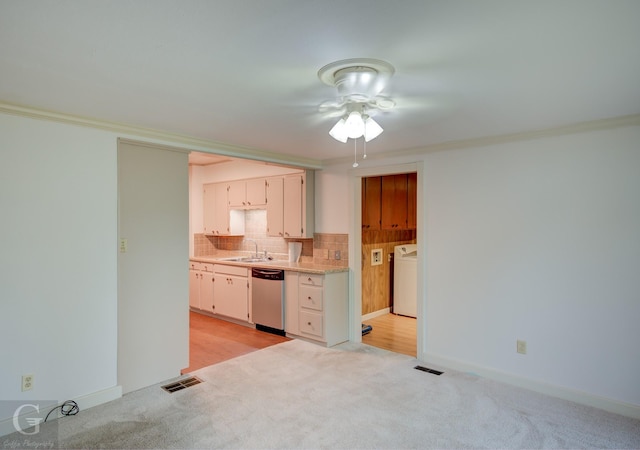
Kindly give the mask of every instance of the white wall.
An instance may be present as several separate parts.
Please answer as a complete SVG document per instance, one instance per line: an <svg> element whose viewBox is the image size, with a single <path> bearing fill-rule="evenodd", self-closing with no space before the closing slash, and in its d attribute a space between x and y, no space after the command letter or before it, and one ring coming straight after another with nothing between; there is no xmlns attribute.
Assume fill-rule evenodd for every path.
<svg viewBox="0 0 640 450"><path fill-rule="evenodd" d="M117 311L116 256L117 202L116 136L108 132L0 114L0 235L3 241L0 256L0 399L62 401L116 387ZM34 390L21 393L21 374L35 374ZM0 410L0 422L14 412Z"/></svg>
<svg viewBox="0 0 640 450"><path fill-rule="evenodd" d="M345 164L331 167L326 170L317 171L315 175L315 203L316 207L315 220L315 227L316 232L329 233L349 233L349 225L351 216L351 212L349 200L349 171L350 165Z"/></svg>
<svg viewBox="0 0 640 450"><path fill-rule="evenodd" d="M427 158L426 190L427 200L427 350L430 354L491 368L640 406L640 359L638 355L640 304L640 196L640 127L586 133L485 148L436 153ZM517 338L527 340L528 350L526 357L515 352Z"/></svg>
<svg viewBox="0 0 640 450"><path fill-rule="evenodd" d="M179 149L144 145L133 142L120 142L118 148L118 222L119 238L127 238L128 251L118 253L118 382L124 394L180 375L181 370L189 366L189 333L188 218L189 214L188 195L188 153Z"/></svg>
<svg viewBox="0 0 640 450"><path fill-rule="evenodd" d="M477 148L453 150L390 160L369 160L363 169L420 159L425 161L424 193L426 200L426 313L422 319L426 330L424 359L452 367L465 368L500 378L531 380L530 386L550 385L552 390L587 394L590 399L605 398L611 404L619 403L622 411L640 414L640 359L636 348L640 338L640 275L640 127L629 127ZM344 222L332 211L343 208L348 196L325 197L317 206L317 217L332 218L333 224L316 224L322 232L324 226L345 227ZM516 354L516 339L527 340L528 355ZM337 173L344 168L331 168L326 172Z"/></svg>

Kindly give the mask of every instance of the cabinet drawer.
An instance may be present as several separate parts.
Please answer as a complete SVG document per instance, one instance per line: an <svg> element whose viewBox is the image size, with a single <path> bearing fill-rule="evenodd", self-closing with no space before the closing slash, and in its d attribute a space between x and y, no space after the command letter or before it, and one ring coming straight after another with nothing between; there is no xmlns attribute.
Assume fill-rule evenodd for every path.
<svg viewBox="0 0 640 450"><path fill-rule="evenodd" d="M193 261L190 261L189 266L189 270L194 270L203 271L204 269L204 265L206 264L202 263Z"/></svg>
<svg viewBox="0 0 640 450"><path fill-rule="evenodd" d="M299 316L300 319L299 324L300 332L314 336L320 338L324 338L323 327L323 315L318 313L311 312L305 311L300 311Z"/></svg>
<svg viewBox="0 0 640 450"><path fill-rule="evenodd" d="M312 309L319 311L323 311L323 292L322 288L308 285L300 285L299 288L299 303L300 307Z"/></svg>
<svg viewBox="0 0 640 450"><path fill-rule="evenodd" d="M302 274L301 272L300 277L300 284L301 286L305 285L312 286L322 286L323 284L324 277L323 275L311 274Z"/></svg>
<svg viewBox="0 0 640 450"><path fill-rule="evenodd" d="M213 264L209 263L204 263L200 262L190 261L189 265L189 269L192 270L196 270L208 272L213 272Z"/></svg>
<svg viewBox="0 0 640 450"><path fill-rule="evenodd" d="M244 277L248 277L248 270L246 267L236 266L224 265L216 264L212 267L214 268L214 272Z"/></svg>

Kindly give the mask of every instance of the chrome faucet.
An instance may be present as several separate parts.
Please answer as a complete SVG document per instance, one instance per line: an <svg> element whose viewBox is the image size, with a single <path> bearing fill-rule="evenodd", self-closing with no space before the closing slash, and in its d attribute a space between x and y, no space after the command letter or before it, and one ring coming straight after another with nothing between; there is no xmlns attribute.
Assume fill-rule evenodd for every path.
<svg viewBox="0 0 640 450"><path fill-rule="evenodd" d="M259 257L258 252L258 245L256 241L251 239L245 239L245 242L252 242L255 246L255 258L257 258Z"/></svg>

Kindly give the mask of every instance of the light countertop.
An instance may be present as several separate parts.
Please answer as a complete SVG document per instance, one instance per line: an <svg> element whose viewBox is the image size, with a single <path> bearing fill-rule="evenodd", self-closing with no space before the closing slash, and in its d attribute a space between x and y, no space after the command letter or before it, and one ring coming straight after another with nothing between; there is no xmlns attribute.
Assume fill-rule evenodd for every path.
<svg viewBox="0 0 640 450"><path fill-rule="evenodd" d="M279 260L277 259L257 262L239 261L230 261L226 259L233 255L207 256L189 257L190 261L209 263L230 265L246 267L261 267L285 270L294 271L304 273L325 274L332 273L347 272L350 268L328 265L323 265L310 262L290 262L286 260Z"/></svg>

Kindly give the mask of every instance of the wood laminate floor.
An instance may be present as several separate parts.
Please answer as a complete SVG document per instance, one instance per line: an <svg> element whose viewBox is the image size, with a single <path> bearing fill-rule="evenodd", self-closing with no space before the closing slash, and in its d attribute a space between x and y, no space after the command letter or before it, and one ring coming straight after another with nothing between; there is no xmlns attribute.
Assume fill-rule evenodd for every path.
<svg viewBox="0 0 640 450"><path fill-rule="evenodd" d="M416 319L414 318L388 313L362 322L372 326L372 331L362 337L362 342L369 345L399 353L415 357L417 353L416 332Z"/></svg>
<svg viewBox="0 0 640 450"><path fill-rule="evenodd" d="M236 324L194 312L190 312L190 356L189 367L182 370L183 374L226 360L273 345L290 340L289 338L256 330L252 328Z"/></svg>
<svg viewBox="0 0 640 450"><path fill-rule="evenodd" d="M183 374L276 344L290 340L289 338L259 331L252 328L236 324L194 312L190 312L190 358L189 367L182 370ZM416 319L392 314L387 314L363 322L374 327L370 333L362 337L363 343L410 356L416 356Z"/></svg>

